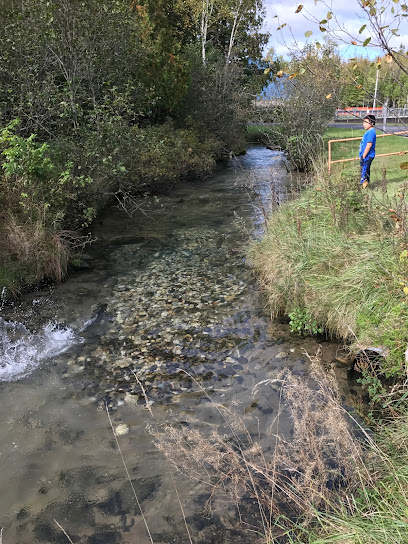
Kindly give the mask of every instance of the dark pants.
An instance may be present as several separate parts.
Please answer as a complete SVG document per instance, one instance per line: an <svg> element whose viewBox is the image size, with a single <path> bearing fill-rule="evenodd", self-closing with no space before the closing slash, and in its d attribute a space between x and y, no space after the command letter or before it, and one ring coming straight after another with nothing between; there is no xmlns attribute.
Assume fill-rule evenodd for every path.
<svg viewBox="0 0 408 544"><path fill-rule="evenodd" d="M360 184L363 184L365 181L370 182L370 172L371 164L374 158L375 157L367 157L365 159L361 158L360 159L360 169L361 173Z"/></svg>

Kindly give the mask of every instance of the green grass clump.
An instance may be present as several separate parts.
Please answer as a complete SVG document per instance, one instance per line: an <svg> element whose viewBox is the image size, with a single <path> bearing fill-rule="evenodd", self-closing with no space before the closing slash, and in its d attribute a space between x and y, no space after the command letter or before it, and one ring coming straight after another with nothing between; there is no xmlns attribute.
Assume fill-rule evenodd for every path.
<svg viewBox="0 0 408 544"><path fill-rule="evenodd" d="M9 263L0 265L0 302L5 300L11 298L15 297L19 292L21 287L21 280L22 272L21 268L14 263Z"/></svg>

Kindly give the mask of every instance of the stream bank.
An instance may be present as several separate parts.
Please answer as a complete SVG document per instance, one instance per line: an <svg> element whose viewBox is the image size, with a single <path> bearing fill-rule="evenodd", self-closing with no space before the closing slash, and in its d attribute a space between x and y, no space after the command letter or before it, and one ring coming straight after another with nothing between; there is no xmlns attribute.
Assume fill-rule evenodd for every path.
<svg viewBox="0 0 408 544"><path fill-rule="evenodd" d="M207 181L180 185L171 195L151 200L148 209L128 219L119 209L108 209L93 233L98 239L86 258L90 268L76 272L61 285L27 295L18 307L3 309L2 343L10 362L0 367L0 416L3 422L0 480L3 492L0 498L0 521L6 543L27 544L37 542L66 542L66 538L53 520L61 524L74 541L88 544L149 542L144 523L127 479L106 412L108 408L133 484L156 543L189 541L169 468L145 427L153 423L146 405L146 396L157 425L170 422L191 427L209 436L214 432L225 432L225 422L214 407L218 403L244 418L247 430L260 438L265 453L273 451L277 431L290 438L293 426L287 414L280 414L280 388L254 388L258 383L275 378L285 368L300 376L308 376L309 360L305 352L316 353L320 344L314 339L292 335L285 323L272 323L244 255L249 233L260 231L263 219L253 190L263 198L267 209L271 167L274 171L275 195L290 192L291 179L281 161L281 154L253 146L246 155L222 166ZM258 542L256 534L242 532L236 507L224 499L217 500L211 520L201 514L211 491L205 484L177 476L176 483L187 522L196 542ZM346 370L338 369L338 378L344 397L357 394L348 382ZM329 365L340 346L324 340L322 358Z"/></svg>

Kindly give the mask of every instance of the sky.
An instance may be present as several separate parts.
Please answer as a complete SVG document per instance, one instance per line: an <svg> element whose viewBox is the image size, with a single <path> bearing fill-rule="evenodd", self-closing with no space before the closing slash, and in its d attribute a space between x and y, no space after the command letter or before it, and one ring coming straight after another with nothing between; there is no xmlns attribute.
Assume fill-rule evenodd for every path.
<svg viewBox="0 0 408 544"><path fill-rule="evenodd" d="M340 24L354 37L347 36L345 32L338 36L337 42L339 51L343 58L348 59L358 56L362 56L374 59L383 54L381 49L370 46L364 48L351 45L352 39L364 40L370 36L368 23L364 18L364 12L359 8L357 0L344 0L344 2L319 0L304 0L296 1L284 0L280 3L273 0L265 0L266 15L265 22L265 29L272 34L269 42L265 49L265 54L270 47L274 47L276 55L288 58L291 50L296 48L295 41L299 50L307 43L317 41L323 43L326 32L320 32L318 21L326 19L329 11L333 12L333 18L328 22L333 30ZM400 28L400 37L391 37L392 47L398 47L403 42L408 49L408 18L405 18ZM388 6L388 18L384 24L390 23L390 8L397 5L390 0L384 0L384 4ZM359 35L359 31L366 22L368 27ZM301 3L304 8L298 13L294 13ZM304 37L308 30L314 33L308 38ZM287 24L280 30L276 30L285 23ZM389 28L393 28L396 26L394 22ZM317 18L317 23L311 20Z"/></svg>

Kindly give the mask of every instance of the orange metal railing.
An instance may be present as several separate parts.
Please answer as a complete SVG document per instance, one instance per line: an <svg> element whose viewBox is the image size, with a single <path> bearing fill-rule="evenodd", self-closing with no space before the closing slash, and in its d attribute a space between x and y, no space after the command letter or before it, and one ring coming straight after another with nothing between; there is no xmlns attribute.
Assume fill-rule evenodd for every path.
<svg viewBox="0 0 408 544"><path fill-rule="evenodd" d="M328 145L328 164L329 174L331 174L331 165L335 163L346 162L352 161L359 160L359 157L347 159L336 160L332 161L331 158L331 144L335 142L339 142L355 140L361 140L361 137L352 137L354 138L349 138L333 140L329 140ZM408 151L399 151L401 152L396 152L380 154L376 154L376 157L380 157L394 155L399 155L401 156L408 153ZM404 131L402 132L398 132L387 134L378 135L377 138L397 135L408 134L408 131Z"/></svg>

